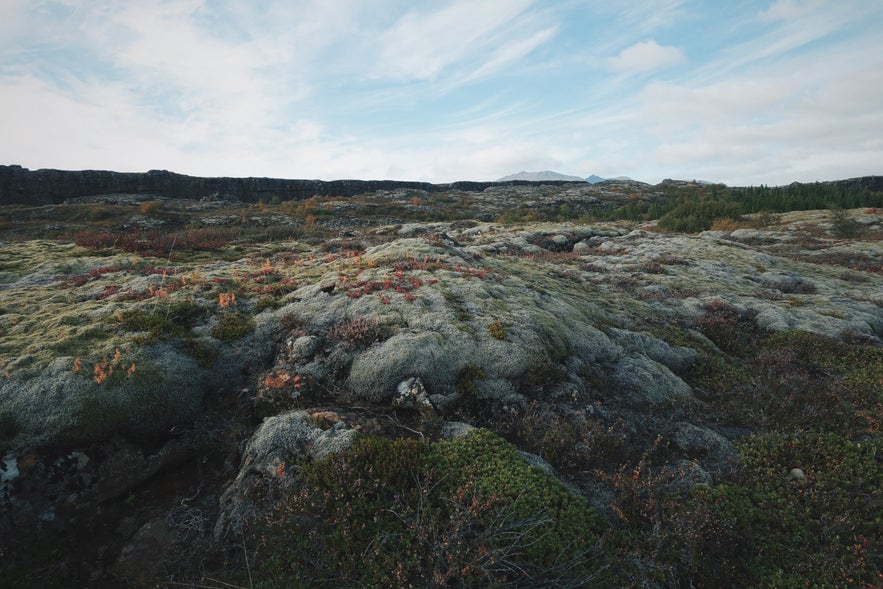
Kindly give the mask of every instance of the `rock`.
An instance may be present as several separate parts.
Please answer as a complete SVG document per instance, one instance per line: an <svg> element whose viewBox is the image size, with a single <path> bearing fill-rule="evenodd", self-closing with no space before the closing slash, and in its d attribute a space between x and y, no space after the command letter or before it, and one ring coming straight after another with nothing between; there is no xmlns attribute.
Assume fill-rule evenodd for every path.
<svg viewBox="0 0 883 589"><path fill-rule="evenodd" d="M150 479L162 470L172 468L186 462L192 455L192 445L182 440L171 440L158 451L146 456L135 446L121 439L114 441L115 448L106 461L99 467L98 490L101 501L108 501L122 496L138 485Z"/></svg>
<svg viewBox="0 0 883 589"><path fill-rule="evenodd" d="M584 255L591 251L592 247L585 241L581 241L574 244L573 248L573 252L580 255Z"/></svg>
<svg viewBox="0 0 883 589"><path fill-rule="evenodd" d="M567 236L560 234L549 237L549 239L558 249L562 250L566 249L570 242Z"/></svg>
<svg viewBox="0 0 883 589"><path fill-rule="evenodd" d="M175 550L176 533L167 523L165 517L157 517L144 524L123 547L118 558L109 571L121 580L133 582L160 578L167 560Z"/></svg>
<svg viewBox="0 0 883 589"><path fill-rule="evenodd" d="M295 339L290 339L286 342L287 350L287 360L295 363L307 361L315 352L319 346L320 340L315 336L302 336Z"/></svg>
<svg viewBox="0 0 883 589"><path fill-rule="evenodd" d="M662 473L669 478L668 488L673 492L678 493L686 492L698 485L709 487L713 486L713 479L711 475L696 462L689 460L678 460L672 465L665 466Z"/></svg>
<svg viewBox="0 0 883 589"><path fill-rule="evenodd" d="M541 457L538 455L519 450L518 453L531 467L543 473L544 475L557 478L557 474L553 466Z"/></svg>
<svg viewBox="0 0 883 589"><path fill-rule="evenodd" d="M672 437L676 448L683 452L687 459L694 461L713 474L717 474L728 471L738 458L738 453L730 441L710 429L685 422L676 425Z"/></svg>
<svg viewBox="0 0 883 589"><path fill-rule="evenodd" d="M673 346L664 341L645 333L628 331L610 327L608 334L611 338L628 351L642 354L676 372L683 372L689 369L696 360L697 354L695 350L680 346Z"/></svg>
<svg viewBox="0 0 883 589"><path fill-rule="evenodd" d="M615 386L614 399L636 408L668 404L680 404L694 401L692 390L686 383L675 375L665 366L643 355L626 356L612 368L612 379Z"/></svg>
<svg viewBox="0 0 883 589"><path fill-rule="evenodd" d="M441 432L442 439L448 439L448 440L461 438L477 428L467 423L461 422L446 422L442 425Z"/></svg>
<svg viewBox="0 0 883 589"><path fill-rule="evenodd" d="M393 407L409 409L415 409L422 412L431 411L434 409L426 390L421 380L417 377L413 377L400 382L397 388L397 393L392 402Z"/></svg>
<svg viewBox="0 0 883 589"><path fill-rule="evenodd" d="M215 539L220 541L241 531L243 522L257 513L259 507L249 495L249 490L262 480L271 480L280 485L291 485L295 483L293 469L285 469L286 461L299 456L307 456L317 459L345 450L351 446L358 434L356 430L349 428L344 421L338 421L330 430L323 430L316 425L316 421L305 411L298 410L265 419L252 436L246 446L239 472L234 480L221 494L219 502L219 514L214 530Z"/></svg>
<svg viewBox="0 0 883 589"><path fill-rule="evenodd" d="M788 476L788 480L796 480L801 481L806 479L805 473L802 469L798 468L794 468L789 471Z"/></svg>

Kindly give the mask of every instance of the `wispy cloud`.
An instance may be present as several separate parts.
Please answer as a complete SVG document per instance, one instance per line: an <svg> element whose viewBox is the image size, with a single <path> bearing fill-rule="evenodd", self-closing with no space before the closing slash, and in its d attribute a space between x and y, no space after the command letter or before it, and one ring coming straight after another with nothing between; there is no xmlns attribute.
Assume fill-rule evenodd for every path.
<svg viewBox="0 0 883 589"><path fill-rule="evenodd" d="M652 71L680 64L686 60L682 50L676 47L662 46L652 39L647 41L639 42L624 49L616 56L608 60L609 67L615 71L632 73Z"/></svg>

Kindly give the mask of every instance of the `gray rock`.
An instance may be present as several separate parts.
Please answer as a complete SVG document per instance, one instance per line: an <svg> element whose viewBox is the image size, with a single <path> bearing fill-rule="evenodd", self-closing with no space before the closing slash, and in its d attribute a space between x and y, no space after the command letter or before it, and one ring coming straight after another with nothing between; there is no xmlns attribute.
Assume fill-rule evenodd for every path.
<svg viewBox="0 0 883 589"><path fill-rule="evenodd" d="M564 235L558 234L550 237L549 240L556 246L560 248L566 248L571 241Z"/></svg>
<svg viewBox="0 0 883 589"><path fill-rule="evenodd" d="M676 493L681 493L686 492L698 485L712 487L714 484L712 476L696 462L689 460L680 460L671 465L664 467L663 474L668 476L670 480L668 485L669 490Z"/></svg>
<svg viewBox="0 0 883 589"><path fill-rule="evenodd" d="M309 359L316 351L320 343L319 338L315 336L302 336L295 339L290 339L286 342L288 359L293 362L303 362Z"/></svg>
<svg viewBox="0 0 883 589"><path fill-rule="evenodd" d="M419 378L413 377L398 383L396 395L392 402L392 406L409 409L415 409L421 411L432 411L433 407L432 403L422 382Z"/></svg>
<svg viewBox="0 0 883 589"><path fill-rule="evenodd" d="M581 241L574 244L573 248L573 252L580 255L584 255L591 251L592 247L585 241Z"/></svg>
<svg viewBox="0 0 883 589"><path fill-rule="evenodd" d="M615 386L615 399L637 408L669 404L682 404L694 401L692 390L686 383L675 375L665 366L643 355L626 356L612 368L612 380Z"/></svg>
<svg viewBox="0 0 883 589"><path fill-rule="evenodd" d="M442 425L441 432L442 439L448 439L448 440L461 438L477 428L467 423L461 422L446 422Z"/></svg>
<svg viewBox="0 0 883 589"><path fill-rule="evenodd" d="M519 450L518 453L525 461L529 465L533 468L550 477L558 477L553 466L541 457L537 455Z"/></svg>
<svg viewBox="0 0 883 589"><path fill-rule="evenodd" d="M647 333L628 331L615 328L609 328L608 333L614 341L629 351L642 354L676 372L682 372L688 370L693 364L697 357L697 352L692 349L680 346L673 346Z"/></svg>
<svg viewBox="0 0 883 589"><path fill-rule="evenodd" d="M683 422L676 426L672 436L675 446L689 459L697 462L705 469L714 474L729 470L738 458L738 453L730 441L710 429Z"/></svg>
<svg viewBox="0 0 883 589"><path fill-rule="evenodd" d="M351 446L358 434L356 430L348 428L345 423L339 422L330 430L323 430L316 425L307 412L299 410L265 419L253 435L246 446L238 476L222 493L219 503L219 515L214 530L214 538L220 542L231 534L236 535L241 531L243 522L249 517L253 517L259 508L249 497L248 491L252 485L264 478L268 478L281 485L294 484L292 469L284 469L285 462L300 455L320 458L346 450Z"/></svg>
<svg viewBox="0 0 883 589"><path fill-rule="evenodd" d="M806 476L804 471L799 468L794 468L789 471L788 478L790 480L805 480Z"/></svg>
<svg viewBox="0 0 883 589"><path fill-rule="evenodd" d="M157 517L144 524L122 548L120 554L110 570L112 574L122 580L135 582L140 579L149 578L154 579L160 577L168 558L176 548L176 533L167 523L165 517Z"/></svg>

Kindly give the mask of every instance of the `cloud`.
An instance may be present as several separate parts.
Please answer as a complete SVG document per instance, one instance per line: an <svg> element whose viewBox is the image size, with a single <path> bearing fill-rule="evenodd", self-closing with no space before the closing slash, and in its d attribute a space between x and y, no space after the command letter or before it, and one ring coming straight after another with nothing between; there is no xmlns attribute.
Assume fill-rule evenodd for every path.
<svg viewBox="0 0 883 589"><path fill-rule="evenodd" d="M653 40L649 40L632 45L624 49L615 57L608 59L608 66L615 71L630 73L641 73L671 67L682 63L686 60L681 49L669 46L661 46Z"/></svg>
<svg viewBox="0 0 883 589"><path fill-rule="evenodd" d="M526 39L514 41L503 46L496 51L488 61L466 78L467 81L486 76L522 58L549 41L556 35L558 28L553 27L538 32Z"/></svg>
<svg viewBox="0 0 883 589"><path fill-rule="evenodd" d="M776 21L787 21L794 20L814 11L823 4L823 0L777 0L766 10L760 13L760 17L765 20Z"/></svg>
<svg viewBox="0 0 883 589"><path fill-rule="evenodd" d="M374 74L383 77L425 80L435 78L445 69L455 64L474 59L477 53L486 53L493 45L492 41L500 41L507 26L530 6L531 0L514 0L503 2L492 0L459 0L438 11L426 14L413 11L400 18L380 40L380 59Z"/></svg>

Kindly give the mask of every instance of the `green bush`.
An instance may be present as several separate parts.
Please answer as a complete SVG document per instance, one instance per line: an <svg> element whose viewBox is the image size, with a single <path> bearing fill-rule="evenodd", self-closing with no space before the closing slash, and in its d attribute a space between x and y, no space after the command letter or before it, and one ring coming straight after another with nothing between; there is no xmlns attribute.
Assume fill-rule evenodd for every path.
<svg viewBox="0 0 883 589"><path fill-rule="evenodd" d="M303 483L280 499L264 524L252 527L252 539L260 580L270 586L295 578L310 586L439 586L584 586L596 573L597 563L590 557L598 552L598 538L604 527L598 515L579 497L568 492L561 483L529 467L512 446L486 430L476 430L461 439L434 443L403 439L363 438L350 451L300 466L297 476Z"/></svg>
<svg viewBox="0 0 883 589"><path fill-rule="evenodd" d="M689 199L682 202L673 209L659 218L658 226L665 230L692 233L708 230L716 219L729 219L738 220L744 211L740 203L724 199Z"/></svg>

